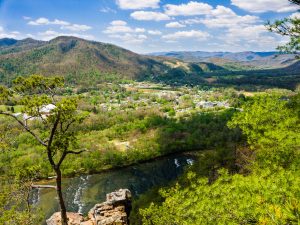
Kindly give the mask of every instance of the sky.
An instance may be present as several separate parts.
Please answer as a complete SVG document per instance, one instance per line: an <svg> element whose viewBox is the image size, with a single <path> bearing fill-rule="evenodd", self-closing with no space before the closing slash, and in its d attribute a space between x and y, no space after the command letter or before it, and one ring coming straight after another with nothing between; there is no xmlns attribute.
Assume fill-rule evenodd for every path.
<svg viewBox="0 0 300 225"><path fill-rule="evenodd" d="M273 51L279 45L285 43L287 39L267 31L264 25L268 20L272 21L291 16L300 16L296 6L291 4L288 0L0 0L0 38L8 37L17 39L32 38L47 41L61 35L74 36L117 45L139 53L144 53L168 51L228 51L232 52L245 51Z"/></svg>

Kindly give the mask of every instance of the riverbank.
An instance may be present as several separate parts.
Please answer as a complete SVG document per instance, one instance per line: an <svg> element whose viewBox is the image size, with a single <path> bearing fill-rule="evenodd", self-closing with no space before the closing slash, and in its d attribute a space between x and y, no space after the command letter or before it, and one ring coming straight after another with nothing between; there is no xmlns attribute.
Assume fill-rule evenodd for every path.
<svg viewBox="0 0 300 225"><path fill-rule="evenodd" d="M83 175L71 178L67 178L63 180L63 190L66 204L69 212L79 212L85 214L96 204L105 200L106 194L122 188L128 188L132 193L133 199L137 198L142 194L153 188L160 188L168 185L179 177L184 171L187 166L193 165L198 158L194 155L198 152L188 152L190 153L178 154L158 159L136 165L129 166L118 170L116 169L91 175ZM59 211L55 190L51 189L40 189L33 192L33 201L35 206L39 207L44 214L44 218L49 218L54 212ZM43 183L51 185L55 184L53 180Z"/></svg>
<svg viewBox="0 0 300 225"><path fill-rule="evenodd" d="M170 153L152 158L151 158L128 164L119 166L115 166L110 168L104 168L100 170L87 173L81 172L79 171L72 176L64 176L64 178L69 178L67 179L79 177L85 175L93 175L100 174L117 171L123 169L124 169L146 163L150 163L155 161L164 159L173 156L173 157L185 155L186 156L196 157L209 151L214 151L212 150L193 150L191 151ZM55 180L55 176L54 176L52 177L51 177L36 179L35 182L36 185L42 185L48 183L52 181L54 182Z"/></svg>
<svg viewBox="0 0 300 225"><path fill-rule="evenodd" d="M106 194L106 201L95 205L89 212L87 217L84 217L81 213L67 212L68 222L71 225L99 225L97 224L106 225L110 225L114 224L123 225L129 225L129 216L132 208L131 205L131 192L127 189L121 189L111 193ZM61 225L61 216L60 212L56 212L46 221L47 225Z"/></svg>

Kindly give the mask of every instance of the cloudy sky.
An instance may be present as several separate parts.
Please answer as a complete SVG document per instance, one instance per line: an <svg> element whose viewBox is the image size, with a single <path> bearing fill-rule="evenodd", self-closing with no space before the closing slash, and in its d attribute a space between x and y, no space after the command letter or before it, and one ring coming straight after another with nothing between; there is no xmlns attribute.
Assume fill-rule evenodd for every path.
<svg viewBox="0 0 300 225"><path fill-rule="evenodd" d="M0 38L7 37L21 39L29 37L42 40L48 40L61 35L70 35L103 42L109 42L140 53L175 50L180 51L185 50L194 51L198 50L207 51L263 51L274 50L277 45L287 41L279 36L266 31L264 24L269 20L279 19L288 16L298 16L297 7L291 4L286 0L0 0Z"/></svg>

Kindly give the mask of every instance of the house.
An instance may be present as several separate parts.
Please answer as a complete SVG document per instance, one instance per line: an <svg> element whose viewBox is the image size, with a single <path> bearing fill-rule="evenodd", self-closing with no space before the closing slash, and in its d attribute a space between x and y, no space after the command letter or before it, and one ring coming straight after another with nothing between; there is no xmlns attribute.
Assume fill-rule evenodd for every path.
<svg viewBox="0 0 300 225"><path fill-rule="evenodd" d="M41 106L43 107L39 110L39 114L40 112L41 116L36 116L30 115L26 113L15 113L14 116L18 116L16 117L22 116L22 117L26 125L27 123L27 121L32 120L39 120L47 118L51 113L51 111L52 111L57 107L53 104L49 104L47 105Z"/></svg>
<svg viewBox="0 0 300 225"><path fill-rule="evenodd" d="M39 110L40 114L45 115L49 115L53 109L54 110L56 107L56 106L52 104L49 104L44 106Z"/></svg>

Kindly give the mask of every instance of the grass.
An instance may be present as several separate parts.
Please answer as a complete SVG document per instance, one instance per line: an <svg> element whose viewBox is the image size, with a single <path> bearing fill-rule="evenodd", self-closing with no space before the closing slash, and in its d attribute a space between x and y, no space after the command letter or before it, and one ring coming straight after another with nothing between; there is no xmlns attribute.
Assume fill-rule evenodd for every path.
<svg viewBox="0 0 300 225"><path fill-rule="evenodd" d="M21 105L17 105L12 107L14 107L14 112L17 113L21 112L22 111L22 107L24 106ZM10 107L12 106L1 105L0 106L0 110L3 111L7 111L7 107L11 108Z"/></svg>

